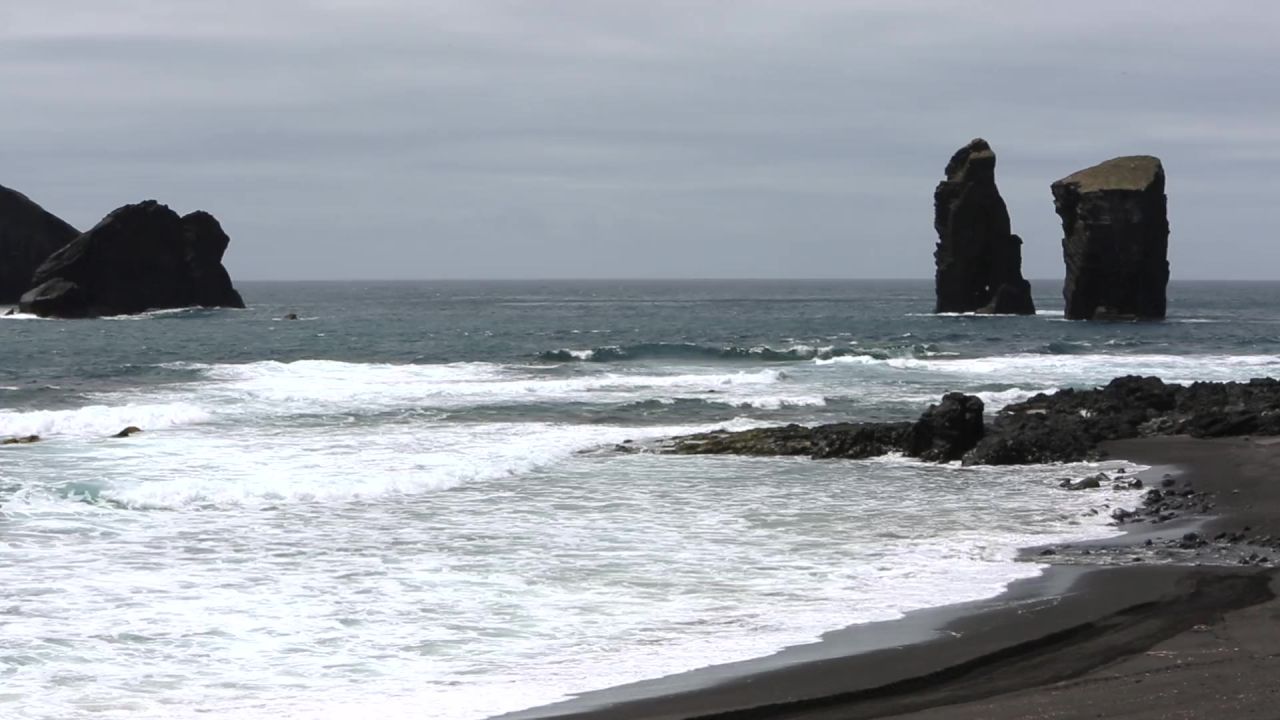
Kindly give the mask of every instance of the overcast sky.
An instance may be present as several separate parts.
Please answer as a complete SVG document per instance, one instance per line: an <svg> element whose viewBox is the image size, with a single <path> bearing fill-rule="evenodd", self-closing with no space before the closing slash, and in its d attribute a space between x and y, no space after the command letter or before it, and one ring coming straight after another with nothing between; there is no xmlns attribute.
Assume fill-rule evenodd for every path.
<svg viewBox="0 0 1280 720"><path fill-rule="evenodd" d="M1060 232L1049 182L1117 154L1158 154L1168 173L1174 278L1278 278L1280 245L1275 229L1280 188L1280 4L1274 0L1074 0L1070 2L931 2L908 0L216 0L14 0L0 3L0 183L19 190L83 230L118 205L153 197L181 212L204 208L216 214L233 239L225 262L236 279L583 277L932 277L932 192L951 153L974 136L987 137L999 156L997 178L1024 246L1028 277L1061 278Z"/></svg>

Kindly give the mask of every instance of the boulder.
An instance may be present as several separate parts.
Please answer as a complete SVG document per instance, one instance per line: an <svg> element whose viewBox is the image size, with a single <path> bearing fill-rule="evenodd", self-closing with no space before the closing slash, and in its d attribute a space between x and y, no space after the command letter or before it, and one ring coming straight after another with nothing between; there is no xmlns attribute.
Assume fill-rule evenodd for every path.
<svg viewBox="0 0 1280 720"><path fill-rule="evenodd" d="M244 308L244 304L220 261L230 240L212 215L198 211L181 218L166 206L151 200L117 209L47 259L34 274L31 288L20 297L20 310L46 317L88 317L139 313L147 310L196 306Z"/></svg>
<svg viewBox="0 0 1280 720"><path fill-rule="evenodd" d="M1060 487L1072 491L1076 491L1088 489L1097 489L1101 488L1103 484L1110 482L1111 479L1103 473L1098 473L1075 481L1067 480L1060 484Z"/></svg>
<svg viewBox="0 0 1280 720"><path fill-rule="evenodd" d="M981 440L984 430L984 405L981 399L960 393L949 393L944 396L939 404L930 406L912 426L903 439L902 449L905 454L928 461L943 462L959 460Z"/></svg>
<svg viewBox="0 0 1280 720"><path fill-rule="evenodd" d="M1160 319L1166 314L1166 288L1170 274L1167 253L1169 231L1164 172L1160 159L1150 156L1118 157L1065 177L1051 185L1056 211L1061 218L1064 232L1063 249L1066 271L1064 286L1065 316L1071 319Z"/></svg>
<svg viewBox="0 0 1280 720"><path fill-rule="evenodd" d="M17 303L22 293L31 287L31 280L38 267L50 256L78 236L79 231L47 211L19 192L0 186L0 304Z"/></svg>
<svg viewBox="0 0 1280 720"><path fill-rule="evenodd" d="M935 227L939 239L934 253L936 268L935 282L936 298L935 312L977 312L1011 314L1035 314L1029 283L1021 275L1021 239L1012 233L1008 211L994 181L996 157L986 140L976 139L955 153L945 170L946 179L939 183L934 193Z"/></svg>

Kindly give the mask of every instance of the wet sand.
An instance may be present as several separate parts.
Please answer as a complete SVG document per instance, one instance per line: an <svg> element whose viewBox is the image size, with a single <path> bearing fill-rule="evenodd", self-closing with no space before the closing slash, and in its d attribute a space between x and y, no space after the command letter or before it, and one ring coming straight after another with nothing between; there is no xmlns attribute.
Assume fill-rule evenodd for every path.
<svg viewBox="0 0 1280 720"><path fill-rule="evenodd" d="M1157 525L1135 524L1125 536L1108 542L1111 551L1083 556L1066 552L1040 577L1015 583L1003 595L989 600L910 613L901 620L857 626L828 634L821 642L788 649L772 656L589 693L569 701L506 716L510 720L621 720L705 718L826 720L864 718L1201 718L1229 711L1234 718L1280 718L1280 674L1280 576L1260 560L1280 543L1280 438L1198 440L1177 437L1122 441L1103 446L1113 456L1153 466L1142 478L1151 487L1176 466L1178 482L1212 494L1213 515ZM1207 538L1236 533L1234 541L1157 559L1146 540L1176 538L1190 528Z"/></svg>

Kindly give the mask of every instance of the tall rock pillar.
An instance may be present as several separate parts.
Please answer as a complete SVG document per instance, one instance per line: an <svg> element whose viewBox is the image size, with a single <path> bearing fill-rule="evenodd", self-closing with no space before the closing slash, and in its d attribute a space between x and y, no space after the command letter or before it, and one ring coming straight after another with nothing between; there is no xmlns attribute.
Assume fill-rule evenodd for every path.
<svg viewBox="0 0 1280 720"><path fill-rule="evenodd" d="M1160 319L1166 315L1166 289L1169 277L1167 254L1169 229L1165 188L1165 176L1160 159L1150 156L1129 156L1116 158L1075 173L1052 184L1056 212L1061 217L1064 231L1063 252L1066 268L1064 287L1065 317L1072 319Z"/></svg>
<svg viewBox="0 0 1280 720"><path fill-rule="evenodd" d="M946 178L934 190L935 226L939 239L934 254L936 266L935 285L937 301L934 312L978 312L1008 314L1035 314L1029 283L1021 275L1021 239L1012 233L1009 214L994 180L996 157L986 140L976 139L955 153L945 169Z"/></svg>

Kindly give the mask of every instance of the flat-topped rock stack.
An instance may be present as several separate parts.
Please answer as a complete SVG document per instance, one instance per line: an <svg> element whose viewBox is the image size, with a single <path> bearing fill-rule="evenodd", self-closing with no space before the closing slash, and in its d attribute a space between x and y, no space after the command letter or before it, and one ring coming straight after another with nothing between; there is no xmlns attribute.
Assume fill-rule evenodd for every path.
<svg viewBox="0 0 1280 720"><path fill-rule="evenodd" d="M1160 159L1150 156L1128 156L1115 158L1070 175L1051 184L1055 208L1062 221L1064 236L1062 243L1066 272L1064 285L1065 317L1072 319L1157 319L1165 317L1169 267L1167 256L1169 231L1164 171Z"/></svg>

